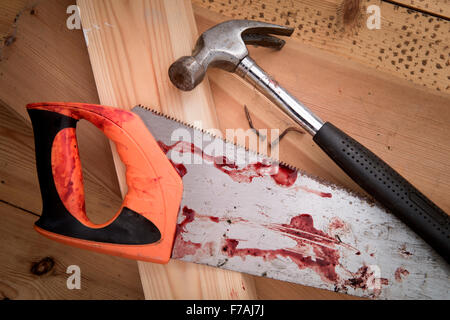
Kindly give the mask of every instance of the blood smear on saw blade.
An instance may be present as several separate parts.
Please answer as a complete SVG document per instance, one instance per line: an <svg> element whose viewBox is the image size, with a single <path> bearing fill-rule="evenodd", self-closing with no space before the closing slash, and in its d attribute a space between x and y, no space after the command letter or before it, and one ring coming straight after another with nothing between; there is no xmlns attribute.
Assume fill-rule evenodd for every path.
<svg viewBox="0 0 450 320"><path fill-rule="evenodd" d="M289 258L301 269L308 268L317 273L323 281L334 284L337 291L346 292L348 287L365 290L373 287L376 281L381 285L389 285L389 279L374 276L374 271L364 264L354 273L348 271L349 277L344 279L336 273L336 267L342 267L339 262L340 256L338 247L341 246L354 251L355 255L360 255L358 249L346 244L324 232L315 228L312 216L308 214L301 214L291 219L290 224L278 224L260 225L263 227L278 232L293 239L297 244L293 247L272 250L255 248L238 248L239 240L230 238L224 238L221 250L228 257L239 257L245 260L248 257L260 257L266 261L282 258ZM182 211L183 220L177 226L177 234L172 258L180 259L187 255L193 255L200 250L213 255L213 243L198 243L184 240L183 235L186 231L186 225L197 219L204 220L210 220L214 222L242 223L251 224L251 222L238 218L231 220L200 214L185 206ZM345 228L345 223L337 219L331 224L338 228ZM372 296L377 297L382 289L375 289ZM402 275L407 276L408 270L402 271ZM310 254L311 248L314 253L314 260Z"/></svg>
<svg viewBox="0 0 450 320"><path fill-rule="evenodd" d="M227 174L236 182L244 182L249 183L256 177L263 177L274 166L271 164L266 164L259 162L248 164L245 168L240 168L233 162L223 156L211 156L206 154L192 143L183 141L179 141L170 146L167 145L160 141L158 143L163 151L167 154L169 151L174 150L181 153L189 152L200 156L204 159L213 163L216 168ZM271 178L279 185L286 186L288 187L293 185L297 178L297 172L294 170L282 165L278 165L277 173L271 174ZM182 178L187 172L185 165L181 164L176 164L171 161L174 166ZM311 192L315 192L312 189ZM329 194L323 196L329 196Z"/></svg>
<svg viewBox="0 0 450 320"><path fill-rule="evenodd" d="M300 214L292 218L289 224L276 224L260 225L260 227L277 232L294 240L297 244L292 247L271 250L256 248L239 248L239 239L224 238L221 250L223 254L229 257L239 257L244 260L248 257L259 257L267 261L283 258L289 258L301 269L311 269L325 282L334 284L336 291L346 291L347 287L358 288L366 291L374 280L386 286L390 282L385 278L376 278L368 266L363 265L354 273L348 271L349 277L344 279L336 273L336 266L343 268L339 261L340 257L339 247L344 247L353 251L355 255L361 255L360 251L323 231L316 229L311 214ZM226 174L235 182L251 183L255 177L266 177L271 165L258 162L249 164L240 169L236 164L222 156L213 156L206 154L199 148L192 143L183 141L176 142L170 146L158 141L161 148L166 154L171 150L182 153L190 153L195 154L214 164L214 167ZM254 224L241 218L226 219L197 213L192 209L184 206L182 212L183 220L177 225L176 238L172 258L180 259L188 255L193 255L200 250L213 255L213 242L199 243L184 239L183 235L186 231L186 225L193 222L195 218L212 221L216 223L220 222ZM277 173L269 175L278 186L291 187L297 179L297 172L287 167L280 165ZM296 186L295 188L326 198L331 198L332 194L310 189L302 186ZM342 229L346 227L345 223L336 218L328 228L333 229ZM182 177L187 173L186 166L177 163L171 162ZM375 297L380 294L380 289L372 291Z"/></svg>

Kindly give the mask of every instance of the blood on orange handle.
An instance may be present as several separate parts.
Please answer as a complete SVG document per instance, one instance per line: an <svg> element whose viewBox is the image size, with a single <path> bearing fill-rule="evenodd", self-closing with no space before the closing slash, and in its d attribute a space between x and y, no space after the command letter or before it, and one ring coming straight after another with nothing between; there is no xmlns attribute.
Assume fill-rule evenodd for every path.
<svg viewBox="0 0 450 320"><path fill-rule="evenodd" d="M177 217L182 195L182 180L138 115L128 111L94 104L51 102L53 103L36 103L27 105L34 131L36 148L36 159L43 203L43 211L41 217L36 223L36 230L49 238L71 245L87 249L134 259L164 263L170 259L174 238ZM84 202L84 194L81 165L76 137L76 121L84 119L92 123L114 142L119 156L126 168L126 179L128 190L121 207L111 220L98 225L90 221L86 214Z"/></svg>
<svg viewBox="0 0 450 320"><path fill-rule="evenodd" d="M61 200L68 211L82 223L89 225L90 221L86 215L85 206L85 201L84 188L81 164L76 137L76 128L65 128L56 135L52 145L51 162L52 172L56 189Z"/></svg>

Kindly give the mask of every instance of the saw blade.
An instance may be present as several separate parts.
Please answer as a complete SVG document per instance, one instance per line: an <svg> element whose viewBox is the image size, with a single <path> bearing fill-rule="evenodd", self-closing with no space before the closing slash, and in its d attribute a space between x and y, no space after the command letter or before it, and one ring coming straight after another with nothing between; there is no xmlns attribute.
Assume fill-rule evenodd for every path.
<svg viewBox="0 0 450 320"><path fill-rule="evenodd" d="M427 244L397 218L378 205L344 188L324 182L299 170L216 137L208 133L139 105L133 109L141 118L182 177L184 188L172 258L198 263L364 297L391 299L450 299L450 269L447 263Z"/></svg>

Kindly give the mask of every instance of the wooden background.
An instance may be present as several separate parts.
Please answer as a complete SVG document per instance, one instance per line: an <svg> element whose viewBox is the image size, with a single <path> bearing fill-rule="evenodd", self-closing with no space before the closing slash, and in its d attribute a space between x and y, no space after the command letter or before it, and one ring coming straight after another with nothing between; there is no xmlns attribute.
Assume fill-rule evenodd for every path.
<svg viewBox="0 0 450 320"><path fill-rule="evenodd" d="M376 152L446 211L450 212L450 54L450 2L437 0L367 1L311 0L285 1L267 0L263 1L193 0L194 11L200 33L213 22L231 18L257 19L296 27L294 38L282 52L274 54L262 49L251 49L252 57L323 118L331 120ZM32 226L41 210L41 200L35 169L32 131L24 107L27 102L59 100L99 103L98 97L82 31L66 28L67 9L74 1L44 0L40 1L6 0L0 4L0 208L2 247L0 254L0 297L11 299L140 299L144 298L136 262L70 248L45 239L33 231ZM120 192L108 143L93 126L83 124L79 137L86 189L88 214L95 222L105 221L120 205ZM248 105L256 126L261 128L276 127L282 129L292 124L278 113L261 97L244 86L233 75L212 69L210 81L221 128L248 127L242 105ZM357 190L356 186L331 164L306 137L294 133L288 135L281 152L281 158L312 173ZM352 298L330 292L263 278L254 277L257 298L278 299ZM82 290L67 290L66 285L66 267L73 264L79 265L82 271ZM366 28L366 7L371 4L379 5L382 13L381 29L374 31Z"/></svg>

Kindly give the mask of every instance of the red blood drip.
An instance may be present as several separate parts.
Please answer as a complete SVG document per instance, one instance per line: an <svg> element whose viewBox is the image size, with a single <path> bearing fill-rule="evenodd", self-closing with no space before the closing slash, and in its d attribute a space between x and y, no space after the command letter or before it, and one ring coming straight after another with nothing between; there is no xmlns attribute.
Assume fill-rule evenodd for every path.
<svg viewBox="0 0 450 320"><path fill-rule="evenodd" d="M233 239L226 239L222 251L231 257L236 256L241 256L244 260L246 256L250 256L261 257L265 260L272 260L278 257L283 257L290 258L300 269L309 268L315 271L325 281L335 283L340 279L336 272L335 268L339 263L339 251L333 247L337 240L322 231L315 229L313 225L313 220L311 216L307 214L303 214L296 217L292 218L290 224L286 224L270 227L272 229L280 231L288 235L297 242L296 246L292 248L270 250L266 250L254 248L248 248L238 249L239 240ZM311 247L316 257L310 257L307 253Z"/></svg>
<svg viewBox="0 0 450 320"><path fill-rule="evenodd" d="M271 175L272 179L279 185L285 186L287 187L292 186L295 182L297 178L297 172L294 170L287 167L283 165L279 165L279 169L277 174Z"/></svg>
<svg viewBox="0 0 450 320"><path fill-rule="evenodd" d="M261 177L265 176L272 171L275 170L275 165L258 162L256 163L250 164L245 167L239 170L235 164L219 165L215 163L216 168L227 174L235 181L248 183L252 182L254 177ZM273 180L279 185L288 187L294 184L297 178L297 172L283 165L279 165L277 173L270 175ZM225 167L232 168L227 170Z"/></svg>
<svg viewBox="0 0 450 320"><path fill-rule="evenodd" d="M231 177L234 181L239 182L250 183L256 177L260 177L264 176L264 171L272 167L271 165L263 164L259 162L252 164L250 164L240 170L236 164L228 162L224 164L217 164L215 161L214 166Z"/></svg>
<svg viewBox="0 0 450 320"><path fill-rule="evenodd" d="M175 240L174 247L172 254L172 258L181 258L187 255L193 255L197 250L201 248L202 245L199 243L195 243L191 241L187 241L183 239L182 233L186 232L185 226L195 220L195 211L185 206L184 205L182 212L183 216L185 216L184 220L176 226Z"/></svg>
<svg viewBox="0 0 450 320"><path fill-rule="evenodd" d="M321 231L314 228L312 215L307 214L302 214L300 215L292 218L289 225L284 224L284 226L288 226L299 230L302 230L320 234L324 236L327 236L327 234Z"/></svg>
<svg viewBox="0 0 450 320"><path fill-rule="evenodd" d="M176 231L176 236L177 236L181 233L185 232L185 226L189 223L195 220L195 211L191 209L186 206L184 206L182 210L182 215L186 217L184 219L181 223L177 224Z"/></svg>
<svg viewBox="0 0 450 320"><path fill-rule="evenodd" d="M209 219L214 222L217 223L219 223L219 218L217 217L210 216Z"/></svg>
<svg viewBox="0 0 450 320"><path fill-rule="evenodd" d="M175 163L171 160L169 160L180 176L181 177L182 177L187 174L187 170L185 166L184 165L180 163L180 164ZM164 153L166 154L180 143L181 141L178 142L171 146L169 146L160 141L157 141L158 144Z"/></svg>
<svg viewBox="0 0 450 320"><path fill-rule="evenodd" d="M331 198L332 196L332 194L330 193L322 192L308 188L304 186L298 186L300 187L295 187L297 188L305 191L311 193L315 194L324 198Z"/></svg>
<svg viewBox="0 0 450 320"><path fill-rule="evenodd" d="M388 280L384 278L374 278L374 273L366 266L359 268L352 278L346 279L341 279L337 273L336 268L339 264L340 255L336 245L343 245L342 243L325 232L315 228L312 216L308 214L302 214L292 218L289 224L278 224L266 226L269 229L281 232L295 241L297 245L290 248L283 248L274 250L253 248L238 248L239 240L235 239L224 239L224 244L222 248L222 252L230 257L238 256L244 259L249 256L260 257L267 261L273 260L281 257L291 259L301 269L309 268L317 273L323 281L335 284L337 290L346 290L346 286L350 286L356 289L368 290L375 281L379 281L379 285L388 285ZM217 217L197 214L195 211L185 206L181 212L184 217L183 221L178 224L176 230L176 241L172 257L177 258L181 258L187 255L193 255L200 249L208 247L208 243L202 246L202 244L184 240L182 234L186 231L185 226L194 221L195 217L206 218L216 223L218 223L223 220ZM381 293L381 288L373 288L373 295L377 296ZM249 222L245 220L234 219L233 222ZM403 276L408 273L402 272ZM359 251L355 254L361 254Z"/></svg>
<svg viewBox="0 0 450 320"><path fill-rule="evenodd" d="M192 143L191 143L184 141L178 141L171 145L170 146L165 144L161 141L158 141L158 143L163 152L167 154L169 151L174 149L180 153L184 153L189 152L195 154L203 155L203 153L201 149L197 147Z"/></svg>
<svg viewBox="0 0 450 320"><path fill-rule="evenodd" d="M274 226L270 228L276 229L285 233L305 239L323 243L326 244L337 244L339 240L337 240L326 233L318 229L314 228L313 219L311 215L307 214L302 214L292 218L289 224L283 224L280 226Z"/></svg>
<svg viewBox="0 0 450 320"><path fill-rule="evenodd" d="M332 194L330 193L321 192L318 194L322 197L327 198L331 198L332 196Z"/></svg>
<svg viewBox="0 0 450 320"><path fill-rule="evenodd" d="M171 149L181 153L189 152L200 156L205 160L213 162L215 167L224 173L230 176L234 181L248 183L252 182L254 177L261 177L266 175L275 169L275 165L269 164L265 164L261 162L250 164L241 169L233 162L228 159L224 156L219 156L215 157L204 153L201 149L197 147L192 143L183 141L179 141L169 146L158 140L159 145L166 155ZM270 175L275 182L279 185L288 187L293 185L297 178L297 172L283 165L278 165L278 173ZM331 197L331 194L324 194L323 197Z"/></svg>
<svg viewBox="0 0 450 320"><path fill-rule="evenodd" d="M86 216L84 191L81 164L79 156L75 128L66 128L58 133L55 137L52 148L51 163L55 186L59 196L66 209L80 221L89 222L89 220Z"/></svg>
<svg viewBox="0 0 450 320"><path fill-rule="evenodd" d="M344 229L346 227L343 221L337 218L334 218L331 223L329 227L329 228L333 230L340 229Z"/></svg>
<svg viewBox="0 0 450 320"><path fill-rule="evenodd" d="M181 177L183 177L187 172L187 171L186 167L182 164L181 163L179 164L174 163L171 159L170 161L171 163L176 170L180 176Z"/></svg>
<svg viewBox="0 0 450 320"><path fill-rule="evenodd" d="M203 246L199 243L195 243L191 241L187 241L182 238L183 237L177 237L175 241L175 245L173 250L172 253L172 258L178 259L183 257L187 255L193 255Z"/></svg>
<svg viewBox="0 0 450 320"><path fill-rule="evenodd" d="M403 280L402 276L405 277L409 275L409 271L402 267L400 267L396 269L395 274L395 278L397 282L401 282Z"/></svg>
<svg viewBox="0 0 450 320"><path fill-rule="evenodd" d="M368 266L364 266L360 267L356 273L355 273L353 278L348 279L344 281L344 285L350 286L356 289L363 289L361 290L373 289L374 296L378 296L381 292L381 288L376 288L376 281L379 281L379 285L388 285L389 283L388 279L384 278L374 278L374 271L369 270Z"/></svg>
<svg viewBox="0 0 450 320"><path fill-rule="evenodd" d="M162 142L163 141L157 141L157 142L159 146L166 155L173 147L173 146L170 147Z"/></svg>

